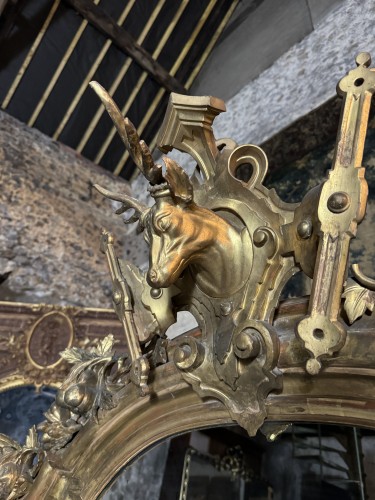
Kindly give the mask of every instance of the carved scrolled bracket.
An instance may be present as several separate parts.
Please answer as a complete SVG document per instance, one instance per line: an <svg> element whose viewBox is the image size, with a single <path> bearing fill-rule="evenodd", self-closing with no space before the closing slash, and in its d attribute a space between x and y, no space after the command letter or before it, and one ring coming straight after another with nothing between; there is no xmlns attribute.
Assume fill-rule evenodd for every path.
<svg viewBox="0 0 375 500"><path fill-rule="evenodd" d="M213 396L223 402L228 409L233 420L246 429L250 435L254 436L266 417L265 401L270 391L281 390L282 386L281 372L276 367L279 351L278 337L272 326L265 322L254 320L248 320L234 330L231 345L226 355L224 363L219 363L209 341L201 340L190 337L183 338L174 352L174 360L184 377L201 397Z"/></svg>
<svg viewBox="0 0 375 500"><path fill-rule="evenodd" d="M170 99L166 114L158 136L158 143L162 151L166 153L174 148L189 154L196 160L205 177L207 183L212 186L212 178L214 177L217 158L219 153L212 130L212 124L215 117L226 110L224 102L220 99L206 96L202 97L196 97L188 96L172 93Z"/></svg>
<svg viewBox="0 0 375 500"><path fill-rule="evenodd" d="M174 160L165 158L165 174L152 160L136 133L119 114L108 95L105 104L137 166L150 182L149 192L156 202L152 208L143 207L127 197L101 190L110 199L123 201L124 207L135 210L134 216L126 219L126 224L138 217L150 248L149 268L146 278L152 299L158 299L174 286L177 291L168 295L161 319L182 310L190 310L202 328L202 339L185 339L173 356L185 379L201 396L212 395L224 402L233 418L253 434L265 419L265 401L270 391L281 388L281 378L277 368L278 345L277 335L272 326L273 314L286 281L299 269L314 278L309 314L297 325L297 335L311 356L305 368L311 375L319 372L322 358L331 355L345 344L346 329L338 314L350 240L363 217L367 191L360 162L367 117L369 97L374 89L374 73L368 69L369 60L362 55L357 58L358 68L339 83L340 92L345 95L345 105L335 162L327 181L309 192L299 206L282 202L274 191L266 188L263 183L268 167L267 157L261 148L253 145L239 145L230 140L215 141L211 125L215 116L226 109L224 104L216 98L172 95L159 136L159 146L164 152L175 148L188 153L196 160L205 182L199 182L197 177L190 178ZM143 308L157 317L161 309L145 300L144 291L148 288L143 284L134 286L133 276L111 256L109 261L111 273L124 290L115 307L121 320L128 314L134 318ZM123 322L133 365L144 359L145 347L141 342L151 332L131 322ZM244 165L252 173L244 180L237 173ZM167 328L162 327L155 335L163 336ZM128 306L124 309L124 297L128 297ZM148 371L144 368L144 388ZM151 172L159 172L157 181ZM139 298L131 297L131 290ZM354 123L355 134L350 133Z"/></svg>

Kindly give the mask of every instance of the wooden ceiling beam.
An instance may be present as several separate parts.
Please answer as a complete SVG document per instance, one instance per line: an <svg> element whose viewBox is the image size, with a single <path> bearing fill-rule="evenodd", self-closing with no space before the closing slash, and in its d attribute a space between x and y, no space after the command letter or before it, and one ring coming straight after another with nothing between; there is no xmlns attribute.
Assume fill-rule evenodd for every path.
<svg viewBox="0 0 375 500"><path fill-rule="evenodd" d="M129 56L136 62L155 80L163 87L170 92L176 92L182 94L187 94L185 87L154 59L143 47L139 45L129 33L117 24L115 20L102 9L93 3L92 0L63 0L74 9L95 28L111 40L118 48Z"/></svg>
<svg viewBox="0 0 375 500"><path fill-rule="evenodd" d="M25 4L25 0L0 0L0 43L8 37L15 23L16 18L24 4Z"/></svg>

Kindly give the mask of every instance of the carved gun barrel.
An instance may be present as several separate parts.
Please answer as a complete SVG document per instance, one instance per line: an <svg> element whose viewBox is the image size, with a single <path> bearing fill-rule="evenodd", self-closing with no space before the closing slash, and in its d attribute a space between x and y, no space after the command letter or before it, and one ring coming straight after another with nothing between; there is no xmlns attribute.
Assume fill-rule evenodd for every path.
<svg viewBox="0 0 375 500"><path fill-rule="evenodd" d="M114 240L112 235L106 231L102 231L100 249L106 255L113 285L113 302L116 313L123 326L131 361L131 377L133 382L139 387L141 396L148 394L148 389L147 382L149 370L149 365L148 361L142 354L138 336L133 317L133 310L131 292L120 270L117 258L114 251L113 244Z"/></svg>

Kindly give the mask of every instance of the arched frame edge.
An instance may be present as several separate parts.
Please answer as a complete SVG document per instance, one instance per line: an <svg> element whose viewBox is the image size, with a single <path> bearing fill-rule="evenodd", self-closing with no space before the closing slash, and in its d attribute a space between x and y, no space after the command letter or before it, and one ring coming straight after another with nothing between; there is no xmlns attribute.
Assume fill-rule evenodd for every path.
<svg viewBox="0 0 375 500"><path fill-rule="evenodd" d="M86 426L74 439L74 446L69 446L57 453L49 455L35 481L32 492L27 498L57 498L91 500L102 493L121 469L150 447L166 439L192 430L234 423L223 403L211 398L200 398L187 383L183 381L179 372L171 362L155 369L150 386L151 396L140 398L132 385L127 386L119 397L119 403L116 408L99 416L99 423ZM313 390L306 381L306 373L302 370L285 371L283 392L269 396L266 402L268 421L317 422L375 427L375 384L374 371L369 369L347 371L347 382L352 384L343 383L341 369L330 367L315 380ZM78 497L75 490L80 492Z"/></svg>

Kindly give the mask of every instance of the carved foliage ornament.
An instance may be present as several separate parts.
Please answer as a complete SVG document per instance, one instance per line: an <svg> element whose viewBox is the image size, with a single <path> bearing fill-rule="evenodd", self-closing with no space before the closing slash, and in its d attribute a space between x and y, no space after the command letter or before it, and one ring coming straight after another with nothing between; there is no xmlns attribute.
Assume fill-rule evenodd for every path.
<svg viewBox="0 0 375 500"><path fill-rule="evenodd" d="M106 409L114 408L113 395L119 385L117 380L127 372L126 363L126 357L115 358L112 349L114 341L113 336L109 336L101 340L96 348L83 349L78 347L67 348L61 353L61 357L74 366L69 375L60 388L57 394L56 400L45 415L47 420L38 425L38 430L42 432L39 440L35 426L30 430L24 446L20 446L18 443L4 435L0 434L0 500L21 498L29 489L42 463L47 450L57 450L65 446L90 418L96 418L99 407ZM109 377L108 375L115 363L119 368Z"/></svg>
<svg viewBox="0 0 375 500"><path fill-rule="evenodd" d="M332 168L326 181L309 191L300 204L283 203L273 189L269 190L262 184L268 168L264 151L253 145L238 145L231 139L216 140L211 129L214 118L226 108L221 100L209 97L192 97L172 94L158 140L160 149L165 153L175 148L191 155L197 162L196 172L190 177L172 158L164 157L165 168L155 163L150 151L128 119L124 118L108 93L96 81L91 84L105 106L134 162L149 182L149 191L155 202L151 208L126 195L110 192L99 186L95 187L106 197L121 203L118 214L126 213L125 223L136 223L150 247L149 270L145 273L115 255L112 235L103 230L101 248L107 259L113 284L113 304L124 329L129 352L128 358L113 355L113 340L109 337L94 350L69 349L62 356L75 363L70 375L61 387L55 402L46 415L46 421L38 426L42 433L40 449L56 452L70 446L76 434L89 422L95 422L99 415L113 409L120 399L124 385L131 384L142 398L150 394L150 374L157 365L173 360L182 377L201 398L211 397L224 404L232 419L254 435L267 417L266 400L269 393L282 390L282 373L278 367L280 338L272 322L283 286L294 273L301 271L314 280L307 316L298 322L296 332L300 350L305 352L307 376L319 377L319 373L346 342L348 325L373 306L372 281L355 266L353 272L355 280L345 288L349 246L365 213L367 188L361 163L371 97L375 89L375 71L369 68L370 56L363 52L356 59L357 67L339 82L338 91L344 101L337 146ZM173 347L165 337L167 328L175 322L177 311L189 310L198 321L201 336L185 335ZM244 164L251 165L252 173L245 182L237 178L237 171ZM346 317L341 308L342 295L345 300Z"/></svg>
<svg viewBox="0 0 375 500"><path fill-rule="evenodd" d="M35 427L33 427L29 432L24 446L20 446L17 442L6 436L0 434L0 499L8 500L20 498L27 492L39 470L42 464L44 456L44 452L40 445Z"/></svg>
<svg viewBox="0 0 375 500"><path fill-rule="evenodd" d="M116 406L115 397L116 392L127 383L128 379L127 375L130 368L127 356L117 357L113 353L114 338L112 334L98 342L97 348L85 349L73 347L62 352L62 357L74 365L67 379L63 382L57 394L55 402L45 415L47 420L38 425L38 429L42 432L42 443L45 450L57 450L65 446L82 427L91 419L97 421L99 409L110 410Z"/></svg>

